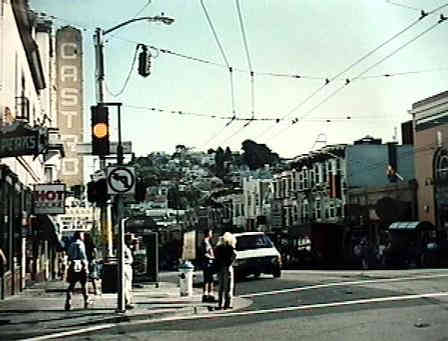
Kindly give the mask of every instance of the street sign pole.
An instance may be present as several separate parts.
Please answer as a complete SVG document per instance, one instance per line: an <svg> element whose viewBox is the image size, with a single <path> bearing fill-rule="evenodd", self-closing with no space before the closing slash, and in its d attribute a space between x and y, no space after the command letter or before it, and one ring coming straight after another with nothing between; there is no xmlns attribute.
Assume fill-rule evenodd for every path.
<svg viewBox="0 0 448 341"><path fill-rule="evenodd" d="M119 230L117 243L118 249L118 279L117 312L125 312L124 281L124 234L125 230L124 225L127 219L123 219L123 207L122 194L117 193L115 199L117 211L117 219ZM122 103L103 103L103 105L112 106L116 106L118 115L118 134L117 157L117 165L119 166L123 164L123 160L124 158L123 154L121 128L121 107Z"/></svg>
<svg viewBox="0 0 448 341"><path fill-rule="evenodd" d="M118 284L117 307L117 312L121 313L126 311L125 298L125 289L124 266L124 245L125 225L128 218L122 218L120 222L119 221L118 242ZM121 194L117 194L117 198L121 196ZM118 212L122 209L118 207ZM121 214L121 212L118 213Z"/></svg>

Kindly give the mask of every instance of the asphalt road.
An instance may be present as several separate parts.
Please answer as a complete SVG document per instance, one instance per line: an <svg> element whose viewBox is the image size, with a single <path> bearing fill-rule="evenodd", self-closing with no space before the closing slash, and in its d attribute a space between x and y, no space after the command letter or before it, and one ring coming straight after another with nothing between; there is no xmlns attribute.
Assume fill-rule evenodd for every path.
<svg viewBox="0 0 448 341"><path fill-rule="evenodd" d="M142 322L120 326L91 335L78 335L75 340L209 340L255 340L259 339L290 340L410 340L448 340L448 271L443 269L435 270L424 269L408 271L284 271L281 279L274 279L270 276L263 276L258 279L248 279L236 284L236 294L254 301L251 306L243 310L210 316L199 316L167 321ZM175 274L164 274L164 280L172 277L175 281ZM200 283L200 277L195 282Z"/></svg>

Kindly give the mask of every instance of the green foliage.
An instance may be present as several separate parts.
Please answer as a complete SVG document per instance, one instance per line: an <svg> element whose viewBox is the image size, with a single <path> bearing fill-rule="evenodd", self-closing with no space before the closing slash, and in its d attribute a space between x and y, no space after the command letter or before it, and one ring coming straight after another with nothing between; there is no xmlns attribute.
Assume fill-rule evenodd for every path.
<svg viewBox="0 0 448 341"><path fill-rule="evenodd" d="M251 170L255 170L261 168L263 168L265 164L274 165L279 162L279 155L273 152L264 144L258 144L251 140L245 140L242 144L242 148L244 152L242 158L244 163L248 165Z"/></svg>
<svg viewBox="0 0 448 341"><path fill-rule="evenodd" d="M234 161L232 159L232 153L229 147L227 146L225 151L224 154L224 161L228 161L230 162Z"/></svg>

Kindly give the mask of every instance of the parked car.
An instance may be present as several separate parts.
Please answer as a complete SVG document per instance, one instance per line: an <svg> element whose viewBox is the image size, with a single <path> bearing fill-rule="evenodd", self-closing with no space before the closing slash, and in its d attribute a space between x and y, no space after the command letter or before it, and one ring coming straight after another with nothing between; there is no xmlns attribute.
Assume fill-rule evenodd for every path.
<svg viewBox="0 0 448 341"><path fill-rule="evenodd" d="M272 274L275 279L281 276L282 263L280 254L269 237L264 232L247 232L245 233L238 233L234 234L237 242L236 247L237 256L234 268L236 278L242 278L251 275L258 277L263 273L266 274Z"/></svg>

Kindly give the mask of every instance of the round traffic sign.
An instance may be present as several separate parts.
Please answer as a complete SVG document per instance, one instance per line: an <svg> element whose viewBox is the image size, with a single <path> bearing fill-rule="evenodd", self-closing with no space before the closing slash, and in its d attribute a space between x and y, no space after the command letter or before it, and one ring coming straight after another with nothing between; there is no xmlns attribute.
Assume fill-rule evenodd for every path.
<svg viewBox="0 0 448 341"><path fill-rule="evenodd" d="M123 194L131 191L135 184L135 177L131 169L124 167L117 167L112 169L108 175L107 181L109 186L112 191L118 194Z"/></svg>

